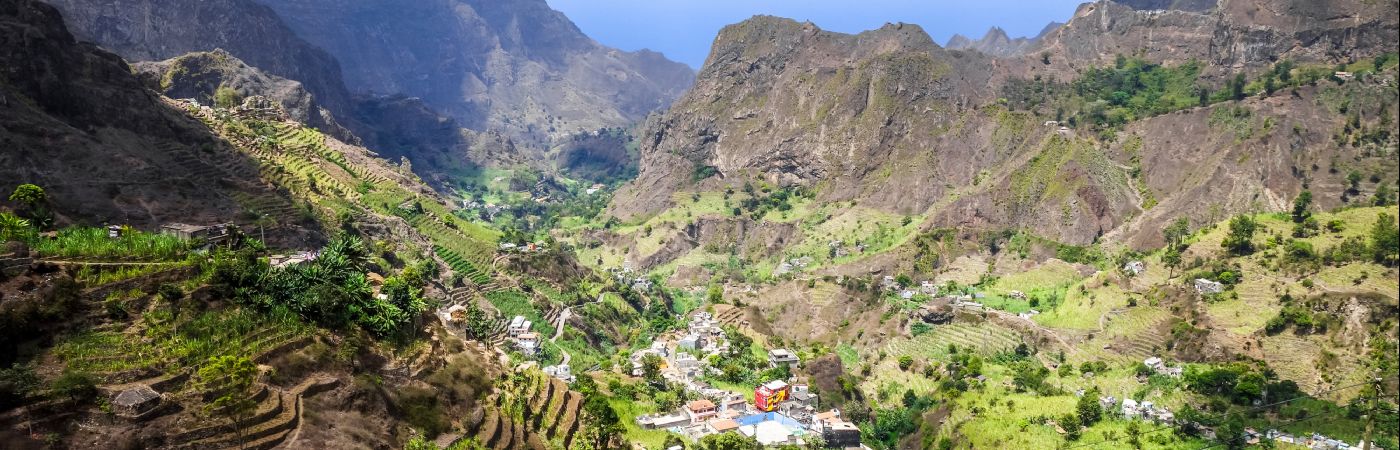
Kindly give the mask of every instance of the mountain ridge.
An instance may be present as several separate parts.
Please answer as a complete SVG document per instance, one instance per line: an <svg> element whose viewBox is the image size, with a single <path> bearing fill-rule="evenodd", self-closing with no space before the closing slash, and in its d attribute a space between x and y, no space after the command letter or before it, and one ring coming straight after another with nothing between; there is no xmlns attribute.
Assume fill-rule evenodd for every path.
<svg viewBox="0 0 1400 450"><path fill-rule="evenodd" d="M476 131L495 129L540 147L575 131L627 125L664 106L687 87L694 77L690 68L651 51L625 52L605 47L583 34L569 19L540 0L481 1L473 0L436 0L406 4L397 0L350 2L339 0L259 0L290 20L300 34L335 55L346 69L352 91L415 96Z"/></svg>

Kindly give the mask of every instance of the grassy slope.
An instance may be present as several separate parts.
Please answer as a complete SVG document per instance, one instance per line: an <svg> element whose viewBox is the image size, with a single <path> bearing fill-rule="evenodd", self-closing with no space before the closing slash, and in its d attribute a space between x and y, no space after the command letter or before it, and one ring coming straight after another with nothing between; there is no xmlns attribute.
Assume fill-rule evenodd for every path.
<svg viewBox="0 0 1400 450"><path fill-rule="evenodd" d="M987 387L962 395L949 422L975 448L1052 448L1064 441L1052 428L1029 423L1038 415L1059 415L1073 410L1073 390L1097 386L1107 395L1145 399L1177 409L1191 396L1176 384L1139 383L1130 368L1145 356L1158 354L1169 337L1163 328L1172 321L1172 312L1150 300L1153 286L1188 283L1179 269L1169 278L1157 252L1143 258L1150 270L1120 285L1113 274L1102 273L1082 278L1068 265L1054 259L1032 270L1002 277L988 288L988 303L1014 312L1025 306L1004 296L1014 289L1033 294L1053 291L1066 292L1066 301L1035 318L1039 324L1076 334L1095 333L1094 338L1083 340L1069 358L1069 363L1102 360L1110 363L1110 371L1091 378L1050 376L1048 381L1070 393L1044 397L1009 390L1010 374L1005 366L986 364ZM1394 271L1365 261L1306 271L1278 267L1283 248L1266 244L1272 234L1289 235L1293 223L1281 214L1257 214L1261 226L1255 240L1263 248L1248 257L1227 257L1229 262L1239 264L1246 276L1235 289L1239 297L1206 304L1206 313L1213 326L1236 338L1262 337L1265 361L1284 379L1295 380L1306 392L1355 383L1365 374L1361 349L1340 345L1329 335L1297 335L1288 331L1271 337L1261 332L1265 322L1281 309L1279 298L1284 291L1298 296L1337 292L1380 293L1394 306L1400 286ZM935 326L935 331L916 338L898 337L885 348L886 357L876 361L864 387L873 396L892 385L919 393L932 391L937 383L912 371L899 371L896 361L900 355L913 355L916 360L947 361L946 343L959 339L956 333L939 331L968 325ZM1323 225L1334 219L1346 222L1346 229L1304 239L1321 252L1349 237L1366 237L1381 211L1397 216L1396 207L1351 209L1315 215ZM1228 228L1222 223L1200 231L1190 239L1185 259L1226 257L1220 245ZM1349 438L1359 432L1358 422L1347 420L1303 420L1282 428L1295 433L1317 431ZM1099 441L1106 436L1124 437L1126 422L1111 419L1088 430L1081 442ZM1205 443L1183 441L1166 431L1144 437L1145 448L1177 448ZM1316 379L1322 353L1337 355L1335 377L1325 384ZM1289 407L1286 416L1303 407L1315 415L1335 410L1336 405L1310 400ZM986 356L1005 346L989 345L998 339L977 338L978 350ZM1355 388L1327 398L1341 403L1357 394ZM1094 448L1125 448L1123 443L1109 442ZM1270 424L1264 417L1249 422L1262 427ZM976 406L983 412L975 417L969 412ZM1305 278L1315 283L1311 289L1303 286ZM1128 298L1136 299L1137 307L1128 307ZM1116 345L1132 344L1125 352ZM943 427L942 434L949 435L951 427ZM869 361L876 355L861 355Z"/></svg>

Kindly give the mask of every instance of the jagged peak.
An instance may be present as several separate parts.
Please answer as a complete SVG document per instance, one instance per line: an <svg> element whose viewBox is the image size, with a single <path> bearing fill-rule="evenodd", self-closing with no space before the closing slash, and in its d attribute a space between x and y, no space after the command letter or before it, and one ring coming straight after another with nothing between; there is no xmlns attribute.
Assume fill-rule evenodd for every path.
<svg viewBox="0 0 1400 450"><path fill-rule="evenodd" d="M985 40L992 39L1009 40L1011 39L1005 30L997 26L991 26L984 35L982 39Z"/></svg>

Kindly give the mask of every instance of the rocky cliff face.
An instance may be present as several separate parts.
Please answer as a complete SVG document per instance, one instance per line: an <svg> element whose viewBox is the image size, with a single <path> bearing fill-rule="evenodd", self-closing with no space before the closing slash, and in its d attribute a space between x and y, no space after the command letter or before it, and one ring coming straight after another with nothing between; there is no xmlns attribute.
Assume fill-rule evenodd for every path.
<svg viewBox="0 0 1400 450"><path fill-rule="evenodd" d="M1193 59L1203 61L1218 74L1269 66L1282 57L1303 61L1338 62L1394 50L1399 33L1396 1L1336 0L1302 2L1279 0L1240 0L1222 2L1218 5L1204 1L1101 1L1082 5L1066 25L1046 36L1037 52L1053 52L1055 64L1064 66L1063 74L1069 74L1078 68L1109 63L1118 55L1138 55L1155 62L1173 64Z"/></svg>
<svg viewBox="0 0 1400 450"><path fill-rule="evenodd" d="M668 104L688 87L694 75L689 68L652 52L624 52L599 45L579 31L564 15L549 8L544 0L355 0L258 0L276 10L302 36L336 56L344 66L347 81L352 91L415 96L474 130L498 130L529 142L541 143L582 130L627 125Z"/></svg>
<svg viewBox="0 0 1400 450"><path fill-rule="evenodd" d="M222 50L210 52L197 52L163 61L134 63L133 69L148 87L170 98L183 99L195 99L205 105L214 104L216 91L221 87L226 87L238 93L240 97L261 96L277 101L294 120L324 131L348 142L357 143L357 139L351 132L340 125L329 111L299 82L267 74Z"/></svg>
<svg viewBox="0 0 1400 450"><path fill-rule="evenodd" d="M222 49L269 74L301 82L326 108L339 114L351 110L351 98L342 81L339 66L330 55L301 39L269 8L247 0L52 0L48 2L61 10L68 26L80 39L96 43L131 61L155 61L173 58L189 53Z"/></svg>
<svg viewBox="0 0 1400 450"><path fill-rule="evenodd" d="M166 221L203 223L246 218L235 214L243 209L234 198L260 198L289 205L285 197L267 188L258 178L256 165L245 159L178 108L172 107L144 88L120 57L77 41L65 28L62 18L53 7L31 0L0 2L0 68L0 122L0 179L6 190L20 183L36 183L46 189L60 222L127 223L148 228Z"/></svg>
<svg viewBox="0 0 1400 450"><path fill-rule="evenodd" d="M1023 37L1012 39L999 27L991 27L984 36L976 41L959 34L952 36L945 47L951 50L968 50L977 51L991 56L1002 57L1019 56L1036 47L1044 36L1060 27L1062 23L1052 22L1034 37Z"/></svg>

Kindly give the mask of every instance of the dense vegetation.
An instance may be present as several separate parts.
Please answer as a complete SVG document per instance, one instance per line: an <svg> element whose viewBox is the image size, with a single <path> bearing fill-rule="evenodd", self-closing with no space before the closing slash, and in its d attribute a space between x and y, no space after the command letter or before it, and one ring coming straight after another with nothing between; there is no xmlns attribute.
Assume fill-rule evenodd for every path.
<svg viewBox="0 0 1400 450"><path fill-rule="evenodd" d="M1380 72L1396 65L1396 53L1388 53L1351 66L1300 65L1290 60L1279 61L1267 71L1250 80L1243 74L1237 74L1219 86L1209 86L1201 79L1202 63L1194 60L1174 66L1155 64L1140 58L1117 55L1113 66L1089 68L1070 82L1044 79L1038 76L1031 80L1012 80L1003 87L1003 97L1013 108L1039 111L1071 127L1085 127L1092 130L1113 131L1135 120L1193 107L1235 100L1262 93L1271 94L1279 90L1327 81L1340 82L1333 72L1353 71L1357 76ZM1359 133L1353 138L1370 142L1382 142L1387 138L1388 128L1383 126L1376 130L1362 131L1358 120L1355 125L1347 129ZM1381 113L1383 120L1390 115Z"/></svg>
<svg viewBox="0 0 1400 450"><path fill-rule="evenodd" d="M312 261L275 269L258 257L257 246L251 245L235 250L217 250L207 268L212 273L211 283L224 295L260 309L275 311L285 311L330 328L341 329L352 326L363 329L378 337L404 336L410 332L428 306L422 295L422 286L431 274L410 267L398 275L386 278L377 296L365 272L366 250L358 238L348 234L339 234Z"/></svg>

